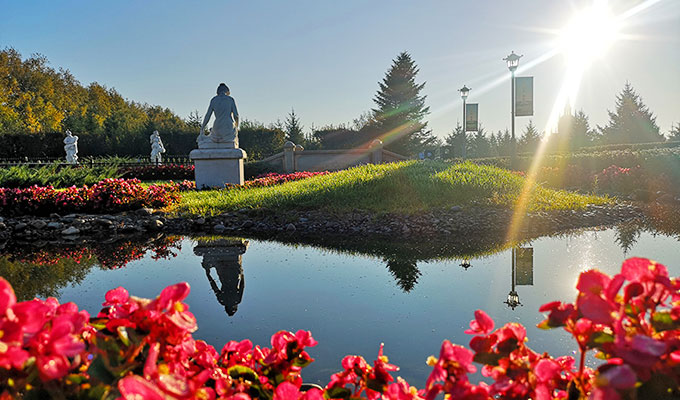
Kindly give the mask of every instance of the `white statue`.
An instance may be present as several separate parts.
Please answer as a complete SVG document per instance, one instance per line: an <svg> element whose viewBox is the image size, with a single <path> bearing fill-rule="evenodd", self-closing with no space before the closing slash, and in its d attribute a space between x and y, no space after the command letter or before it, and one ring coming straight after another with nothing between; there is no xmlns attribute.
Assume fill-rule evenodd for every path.
<svg viewBox="0 0 680 400"><path fill-rule="evenodd" d="M161 155L163 153L165 153L165 149L158 131L156 130L150 135L151 151L151 163L158 163L162 162Z"/></svg>
<svg viewBox="0 0 680 400"><path fill-rule="evenodd" d="M230 95L229 88L222 82L217 89L217 95L211 99L209 107L203 121L198 139L197 140L199 148L218 148L222 147L227 148L237 148L238 144L237 131L238 131L239 117L236 105L234 100ZM215 119L210 135L205 135L205 128L213 113L215 114Z"/></svg>
<svg viewBox="0 0 680 400"><path fill-rule="evenodd" d="M78 149L77 144L78 140L78 136L74 136L70 130L66 130L66 137L63 142L64 142L64 149L66 153L66 162L72 164L77 164L78 156L77 157Z"/></svg>

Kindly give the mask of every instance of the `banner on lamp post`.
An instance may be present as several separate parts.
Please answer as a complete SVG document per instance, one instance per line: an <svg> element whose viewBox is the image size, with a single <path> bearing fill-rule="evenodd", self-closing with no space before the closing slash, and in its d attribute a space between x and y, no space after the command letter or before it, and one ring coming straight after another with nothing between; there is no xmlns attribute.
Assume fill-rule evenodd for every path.
<svg viewBox="0 0 680 400"><path fill-rule="evenodd" d="M465 106L466 117L465 124L465 132L474 131L474 132L478 131L478 103L470 103Z"/></svg>
<svg viewBox="0 0 680 400"><path fill-rule="evenodd" d="M533 248L516 248L516 279L517 285L533 285Z"/></svg>
<svg viewBox="0 0 680 400"><path fill-rule="evenodd" d="M533 116L533 77L517 77L515 83L515 116Z"/></svg>

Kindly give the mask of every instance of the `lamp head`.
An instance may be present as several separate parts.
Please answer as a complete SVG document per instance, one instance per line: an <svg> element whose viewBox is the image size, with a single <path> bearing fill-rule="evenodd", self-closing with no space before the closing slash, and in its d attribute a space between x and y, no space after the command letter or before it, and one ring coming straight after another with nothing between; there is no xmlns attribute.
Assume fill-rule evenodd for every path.
<svg viewBox="0 0 680 400"><path fill-rule="evenodd" d="M514 72L517 68L519 64L519 62L520 58L524 55L518 55L513 52L515 51L512 51L510 55L509 55L505 58L502 60L506 61L508 67L510 71Z"/></svg>
<svg viewBox="0 0 680 400"><path fill-rule="evenodd" d="M461 96L462 99L466 99L468 96L471 89L467 87L464 85L461 89L457 90L460 92Z"/></svg>

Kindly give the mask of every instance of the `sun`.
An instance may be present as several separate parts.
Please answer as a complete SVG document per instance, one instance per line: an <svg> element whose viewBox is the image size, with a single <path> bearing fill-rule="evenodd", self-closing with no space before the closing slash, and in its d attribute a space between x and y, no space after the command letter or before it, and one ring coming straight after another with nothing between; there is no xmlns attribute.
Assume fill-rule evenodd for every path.
<svg viewBox="0 0 680 400"><path fill-rule="evenodd" d="M607 50L620 38L621 19L613 15L606 0L595 0L591 6L576 13L566 27L561 30L559 37L559 47L561 51L567 58L570 67L584 67L605 55Z"/></svg>

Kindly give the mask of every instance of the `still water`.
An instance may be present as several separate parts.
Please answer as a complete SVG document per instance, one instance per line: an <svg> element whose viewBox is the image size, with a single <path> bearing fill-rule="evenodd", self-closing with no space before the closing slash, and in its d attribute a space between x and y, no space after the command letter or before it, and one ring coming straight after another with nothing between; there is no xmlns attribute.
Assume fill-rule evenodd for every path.
<svg viewBox="0 0 680 400"><path fill-rule="evenodd" d="M427 356L438 353L442 339L467 346L470 336L463 334L476 309L484 309L500 325L507 322L520 322L527 327L530 347L539 352L547 351L556 356L574 353L574 344L566 334L557 330L545 332L534 327L543 318L537 311L540 305L553 300L574 301L575 283L581 271L596 267L611 275L618 271L623 260L635 256L652 258L666 265L672 276L680 276L680 237L676 234L662 234L653 231L618 227L604 230L587 230L555 237L538 238L515 247L481 251L474 256L462 256L445 252L424 255L402 243L397 251L361 250L361 246L353 246L351 251L342 246L319 247L248 239L222 238L159 238L151 244L119 244L105 248L32 249L7 246L0 254L0 274L10 281L21 299L54 295L62 302L72 301L95 315L107 290L120 286L141 297L155 297L165 286L186 280L191 286L191 293L186 301L197 318L199 330L193 335L215 346L219 352L226 341L248 338L257 344L268 346L270 336L278 330L310 330L320 344L309 352L317 360L303 371L305 381L327 383L331 374L340 370L340 360L347 354L361 354L371 363L382 341L391 362L400 366L399 375L421 388L431 369L425 363ZM513 287L513 254L515 254L514 288L521 304L513 309L506 302Z"/></svg>

